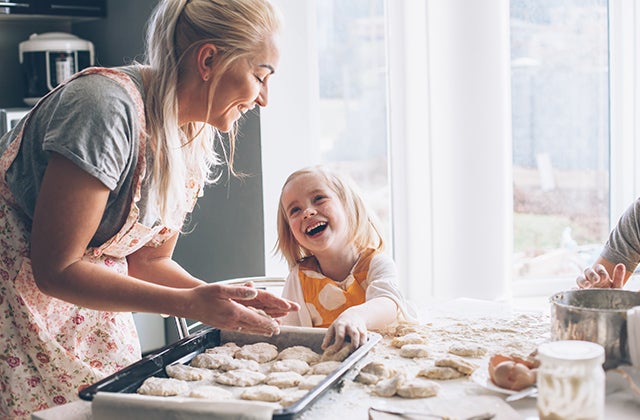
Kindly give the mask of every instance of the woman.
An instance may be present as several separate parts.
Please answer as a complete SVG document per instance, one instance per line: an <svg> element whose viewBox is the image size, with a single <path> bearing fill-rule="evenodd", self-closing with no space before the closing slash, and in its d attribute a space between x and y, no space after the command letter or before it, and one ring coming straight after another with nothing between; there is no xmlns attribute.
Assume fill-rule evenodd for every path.
<svg viewBox="0 0 640 420"><path fill-rule="evenodd" d="M0 276L0 333L2 337L0 372L0 418L28 417L31 412L76 399L78 391L140 358L140 347L130 311L162 313L199 320L212 326L268 335L280 332L273 318L261 316L246 306L261 309L276 318L298 309L297 305L251 287L209 284L190 275L171 258L185 215L190 212L203 186L218 179L209 169L220 163L214 148L218 132L230 132L229 150L224 152L229 172L233 174L234 128L240 115L256 106L267 106L268 82L278 63L278 50L275 37L280 26L275 12L266 0L164 0L158 5L150 22L147 44L148 64L111 69L90 68L73 77L40 101L29 115L0 141Z"/></svg>

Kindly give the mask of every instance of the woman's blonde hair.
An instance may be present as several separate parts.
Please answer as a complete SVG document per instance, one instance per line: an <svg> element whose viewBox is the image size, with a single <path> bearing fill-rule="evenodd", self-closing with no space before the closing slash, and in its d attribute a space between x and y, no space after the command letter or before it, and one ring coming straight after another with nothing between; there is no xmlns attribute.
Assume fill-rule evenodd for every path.
<svg viewBox="0 0 640 420"><path fill-rule="evenodd" d="M280 28L280 19L272 5L266 0L162 0L156 8L149 22L147 40L147 60L150 70L145 78L146 96L145 107L150 150L154 160L149 164L151 199L159 203L159 213L163 223L174 228L180 228L183 222L182 218L188 211L188 201L185 196L185 185L192 179L200 183L214 183L220 178L220 172L214 168L222 163L216 148L217 141L230 175L237 175L233 168L237 123L228 134L229 144L225 145L222 136L215 127L201 123L189 123L179 127L177 88L186 66L194 65L186 57L204 43L214 43L218 52L216 72L209 89L211 93L222 75L235 61L258 54ZM208 113L212 106L213 97L208 103Z"/></svg>
<svg viewBox="0 0 640 420"><path fill-rule="evenodd" d="M314 166L301 169L291 174L284 183L282 190L292 181L302 175L310 174L317 175L326 182L327 187L337 195L345 210L349 227L349 236L359 253L368 248L383 249L384 243L375 215L368 207L363 200L356 184L347 176L336 172L324 166ZM278 237L275 248L276 252L280 252L291 268L305 258L313 255L309 250L301 246L294 237L289 225L286 210L283 206L281 193L278 206L277 225Z"/></svg>

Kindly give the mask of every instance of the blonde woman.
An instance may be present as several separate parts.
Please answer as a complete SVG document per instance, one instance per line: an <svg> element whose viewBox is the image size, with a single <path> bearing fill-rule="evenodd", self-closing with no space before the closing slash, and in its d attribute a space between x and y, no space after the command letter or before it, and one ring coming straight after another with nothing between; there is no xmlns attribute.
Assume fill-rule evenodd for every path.
<svg viewBox="0 0 640 420"><path fill-rule="evenodd" d="M146 63L111 69L89 68L46 95L15 129L0 139L0 277L0 354L0 418L28 418L31 412L75 400L80 389L140 359L140 349L131 311L161 313L198 320L213 326L267 335L279 333L278 323L247 308L252 305L277 318L297 309L297 305L251 287L210 284L189 274L171 258L185 215L190 212L205 183L214 182L223 163L233 174L234 134L237 119L255 106L267 106L269 80L278 65L277 35L280 24L276 13L267 0L161 0L150 20ZM222 160L213 151L220 131L231 134Z"/></svg>
<svg viewBox="0 0 640 420"><path fill-rule="evenodd" d="M352 347L356 348L364 343L368 329L378 329L402 319L409 321L415 321L413 312L399 291L395 264L392 259L383 252L383 240L370 212L351 181L326 168L318 166L299 170L290 175L285 182L280 196L277 225L278 229L277 249L287 261L290 269L283 291L283 297L298 303L302 308L283 317L283 323L289 325L324 327L329 328L321 347L340 348L348 336Z"/></svg>

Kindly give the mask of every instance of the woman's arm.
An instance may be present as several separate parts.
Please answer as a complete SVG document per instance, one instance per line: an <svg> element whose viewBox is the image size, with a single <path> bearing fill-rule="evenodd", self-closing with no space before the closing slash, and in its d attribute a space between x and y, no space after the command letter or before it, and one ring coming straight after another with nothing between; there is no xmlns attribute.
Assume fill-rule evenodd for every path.
<svg viewBox="0 0 640 420"><path fill-rule="evenodd" d="M68 160L54 153L50 160L41 185L34 216L31 240L31 255L34 277L39 288L46 294L89 308L99 310L164 313L202 321L210 325L227 329L242 327L245 331L266 334L276 333L279 329L277 323L246 308L241 302L270 311L273 316L280 316L298 307L267 293L249 287L206 284L190 276L176 263L170 261L170 255L175 245L175 238L156 250L146 249L133 257L132 275L119 274L106 268L83 260L83 255L101 220L109 193L108 188Z"/></svg>

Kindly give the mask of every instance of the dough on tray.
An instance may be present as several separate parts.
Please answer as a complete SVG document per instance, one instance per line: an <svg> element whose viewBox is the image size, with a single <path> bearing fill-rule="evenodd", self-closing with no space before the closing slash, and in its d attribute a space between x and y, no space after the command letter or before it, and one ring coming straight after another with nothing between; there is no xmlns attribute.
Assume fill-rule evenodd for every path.
<svg viewBox="0 0 640 420"><path fill-rule="evenodd" d="M252 360L261 363L265 363L275 359L278 355L278 350L276 346L272 344L264 342L259 342L257 343L244 345L235 354L236 359L243 359Z"/></svg>
<svg viewBox="0 0 640 420"><path fill-rule="evenodd" d="M245 390L241 393L241 398L247 400L253 400L269 402L276 402L281 400L284 394L285 393L276 386L268 385L257 385L259 386L252 387Z"/></svg>
<svg viewBox="0 0 640 420"><path fill-rule="evenodd" d="M317 363L320 359L321 355L312 350L311 348L297 345L283 349L278 355L277 358L279 360L294 359L298 360L302 360L306 362L310 365Z"/></svg>
<svg viewBox="0 0 640 420"><path fill-rule="evenodd" d="M206 369L184 365L179 363L177 364L169 365L165 367L165 371L169 377L181 380L188 381L197 381L205 379L209 379L213 377L213 371Z"/></svg>
<svg viewBox="0 0 640 420"><path fill-rule="evenodd" d="M260 367L259 363L254 360L244 359L234 359L230 358L220 365L220 369L227 371L237 370L239 369L255 371L260 371Z"/></svg>
<svg viewBox="0 0 640 420"><path fill-rule="evenodd" d="M477 366L459 357L455 356L443 358L435 361L435 366L445 367L449 367L453 368L466 375L471 375L477 368Z"/></svg>
<svg viewBox="0 0 640 420"><path fill-rule="evenodd" d="M234 398L232 393L228 390L221 387L216 386L212 385L202 385L191 390L188 397L204 399L215 401L221 401L230 400Z"/></svg>
<svg viewBox="0 0 640 420"><path fill-rule="evenodd" d="M283 397L279 402L283 407L287 407L294 404L302 398L307 394L307 391L302 389L301 389L290 392L288 391L284 393Z"/></svg>
<svg viewBox="0 0 640 420"><path fill-rule="evenodd" d="M317 375L309 375L303 376L298 385L298 388L302 390L308 390L313 388L319 384L323 380L326 378L326 375L315 374Z"/></svg>
<svg viewBox="0 0 640 420"><path fill-rule="evenodd" d="M286 372L293 371L302 375L308 372L309 368L309 364L303 360L290 359L278 360L271 365L270 372Z"/></svg>
<svg viewBox="0 0 640 420"><path fill-rule="evenodd" d="M217 382L224 385L245 387L248 386L253 386L263 382L266 376L260 372L250 370L240 369L225 372L218 376L215 380Z"/></svg>
<svg viewBox="0 0 640 420"><path fill-rule="evenodd" d="M186 382L178 379L171 378L149 377L143 383L137 390L138 394L157 396L173 396L185 394L189 391L189 387Z"/></svg>
<svg viewBox="0 0 640 420"><path fill-rule="evenodd" d="M219 369L224 364L232 363L233 357L227 354L213 353L209 353L205 352L197 355L190 361L190 366L199 368L214 369Z"/></svg>
<svg viewBox="0 0 640 420"><path fill-rule="evenodd" d="M206 349L204 353L213 354L225 354L229 356L234 357L236 352L241 349L236 343L232 342L228 342L224 344L216 347Z"/></svg>
<svg viewBox="0 0 640 420"><path fill-rule="evenodd" d="M320 362L312 366L309 372L311 374L316 374L327 375L337 369L342 363L338 361L323 361L325 362Z"/></svg>
<svg viewBox="0 0 640 420"><path fill-rule="evenodd" d="M281 388L287 388L294 387L298 385L302 379L302 375L292 371L287 372L272 372L268 374L265 380L266 384L275 386Z"/></svg>

